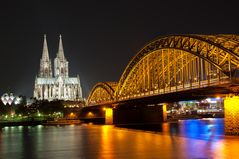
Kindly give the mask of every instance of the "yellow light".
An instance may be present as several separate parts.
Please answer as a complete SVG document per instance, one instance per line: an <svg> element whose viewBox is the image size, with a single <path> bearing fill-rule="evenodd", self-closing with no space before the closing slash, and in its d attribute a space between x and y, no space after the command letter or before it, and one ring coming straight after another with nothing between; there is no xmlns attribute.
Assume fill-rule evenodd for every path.
<svg viewBox="0 0 239 159"><path fill-rule="evenodd" d="M163 112L163 121L166 121L167 119L167 104L165 103L164 102L162 107L164 108L162 108Z"/></svg>
<svg viewBox="0 0 239 159"><path fill-rule="evenodd" d="M113 109L111 108L106 108L105 115L105 124L113 124Z"/></svg>
<svg viewBox="0 0 239 159"><path fill-rule="evenodd" d="M224 110L225 116L224 120L225 124L225 134L232 135L239 135L239 96L229 96L231 97L226 97L224 101Z"/></svg>
<svg viewBox="0 0 239 159"><path fill-rule="evenodd" d="M87 115L87 117L93 117L95 115L91 112L88 112Z"/></svg>

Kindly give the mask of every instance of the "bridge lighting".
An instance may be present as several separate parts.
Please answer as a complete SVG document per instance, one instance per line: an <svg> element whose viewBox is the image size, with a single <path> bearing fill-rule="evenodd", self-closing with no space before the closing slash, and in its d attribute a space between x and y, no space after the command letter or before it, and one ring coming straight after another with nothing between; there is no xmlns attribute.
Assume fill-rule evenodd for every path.
<svg viewBox="0 0 239 159"><path fill-rule="evenodd" d="M113 124L113 112L112 108L106 108L105 115L105 124Z"/></svg>
<svg viewBox="0 0 239 159"><path fill-rule="evenodd" d="M91 112L88 112L87 115L87 117L93 117L95 115ZM75 113L71 113L70 116L73 116L74 114Z"/></svg>
<svg viewBox="0 0 239 159"><path fill-rule="evenodd" d="M219 96L217 96L216 99L219 100L222 98Z"/></svg>

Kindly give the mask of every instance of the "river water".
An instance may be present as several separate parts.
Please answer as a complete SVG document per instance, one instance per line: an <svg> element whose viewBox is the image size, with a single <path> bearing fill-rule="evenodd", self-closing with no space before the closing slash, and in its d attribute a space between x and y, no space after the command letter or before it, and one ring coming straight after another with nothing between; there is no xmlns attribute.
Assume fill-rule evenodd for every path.
<svg viewBox="0 0 239 159"><path fill-rule="evenodd" d="M223 119L203 119L199 120L188 120L180 121L177 123L164 123L159 127L152 131L131 129L114 127L114 126L87 125L51 126L43 126L41 125L32 127L28 126L5 127L0 130L0 159L53 159L117 159L122 159L126 158L133 159L152 159L156 158L165 159L207 159L212 158L218 159L222 158L237 159L239 158L239 137L235 136L224 136L223 125Z"/></svg>

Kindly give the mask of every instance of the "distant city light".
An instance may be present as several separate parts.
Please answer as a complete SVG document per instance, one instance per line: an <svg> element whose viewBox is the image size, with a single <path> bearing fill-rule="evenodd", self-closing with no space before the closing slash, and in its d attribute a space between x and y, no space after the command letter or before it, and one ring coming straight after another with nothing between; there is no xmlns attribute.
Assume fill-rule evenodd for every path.
<svg viewBox="0 0 239 159"><path fill-rule="evenodd" d="M20 97L16 97L14 103L16 105L21 103L22 98Z"/></svg>
<svg viewBox="0 0 239 159"><path fill-rule="evenodd" d="M8 95L8 93L4 93L1 97L1 100L4 105L8 105L6 104L12 105L13 102L15 105L22 103L21 102L22 98L17 96L14 96L13 93L9 93Z"/></svg>
<svg viewBox="0 0 239 159"><path fill-rule="evenodd" d="M207 100L206 98L207 102L211 103L209 102L211 102L211 98L207 98Z"/></svg>

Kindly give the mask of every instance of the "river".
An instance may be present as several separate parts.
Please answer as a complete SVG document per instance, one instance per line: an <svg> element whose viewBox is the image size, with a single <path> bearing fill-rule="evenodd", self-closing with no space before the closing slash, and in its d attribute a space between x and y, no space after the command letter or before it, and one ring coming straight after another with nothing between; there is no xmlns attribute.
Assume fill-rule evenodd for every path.
<svg viewBox="0 0 239 159"><path fill-rule="evenodd" d="M207 159L212 158L218 159L223 158L234 159L239 158L239 137L235 136L224 136L223 125L223 119L202 119L200 120L188 120L180 121L177 123L165 123L151 131L122 128L111 126L85 124L79 125L57 126L44 126L40 125L32 127L33 126L25 126L5 127L0 130L0 159L89 159L128 159L152 159L156 158L165 159Z"/></svg>

